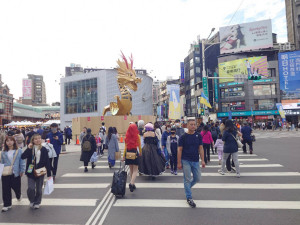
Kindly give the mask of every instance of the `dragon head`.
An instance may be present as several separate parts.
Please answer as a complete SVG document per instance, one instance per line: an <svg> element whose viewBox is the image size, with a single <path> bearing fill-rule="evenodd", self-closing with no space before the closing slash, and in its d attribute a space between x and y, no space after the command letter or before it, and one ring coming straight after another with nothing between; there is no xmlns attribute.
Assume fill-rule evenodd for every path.
<svg viewBox="0 0 300 225"><path fill-rule="evenodd" d="M126 86L134 91L137 91L137 84L140 83L141 83L142 79L136 76L136 73L134 69L133 68L133 61L132 54L130 58L129 56L130 62L129 64L123 53L121 51L123 61L118 60L117 62L119 67L117 68L118 72L118 77L117 75L118 82Z"/></svg>

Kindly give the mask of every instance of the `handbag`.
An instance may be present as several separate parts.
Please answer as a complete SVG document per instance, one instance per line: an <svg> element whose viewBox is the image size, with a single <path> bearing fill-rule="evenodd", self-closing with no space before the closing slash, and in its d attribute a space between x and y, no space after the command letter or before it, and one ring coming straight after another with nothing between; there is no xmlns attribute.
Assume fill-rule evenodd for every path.
<svg viewBox="0 0 300 225"><path fill-rule="evenodd" d="M235 140L236 140L238 147L238 148L242 148L243 146L243 145L240 140L239 140L235 137L234 137L235 136L231 134Z"/></svg>
<svg viewBox="0 0 300 225"><path fill-rule="evenodd" d="M137 153L133 152L126 152L126 159L130 159L133 160L137 158Z"/></svg>
<svg viewBox="0 0 300 225"><path fill-rule="evenodd" d="M17 155L19 151L19 149L18 149L15 154L12 162L10 166L4 166L2 173L2 176L9 176L13 174L13 165L15 161Z"/></svg>
<svg viewBox="0 0 300 225"><path fill-rule="evenodd" d="M255 135L251 135L251 139L253 143L254 141L255 143L256 139Z"/></svg>
<svg viewBox="0 0 300 225"><path fill-rule="evenodd" d="M35 178L36 177L40 177L46 174L47 174L47 170L46 167L41 167L43 168L35 169L33 170ZM35 165L35 161L36 157L34 154L33 165ZM35 151L33 148L33 152Z"/></svg>
<svg viewBox="0 0 300 225"><path fill-rule="evenodd" d="M53 178L51 177L52 178L48 179L45 185L44 191L44 195L50 195L54 190Z"/></svg>
<svg viewBox="0 0 300 225"><path fill-rule="evenodd" d="M115 160L119 160L121 157L121 152L119 151L117 152L115 152Z"/></svg>

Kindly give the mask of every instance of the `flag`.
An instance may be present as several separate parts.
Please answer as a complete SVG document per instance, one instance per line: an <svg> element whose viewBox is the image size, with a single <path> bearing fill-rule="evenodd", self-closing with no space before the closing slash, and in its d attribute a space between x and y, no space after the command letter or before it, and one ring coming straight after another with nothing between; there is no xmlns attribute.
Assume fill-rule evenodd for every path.
<svg viewBox="0 0 300 225"><path fill-rule="evenodd" d="M212 108L210 104L208 99L203 92L201 94L200 103L205 105L209 108Z"/></svg>

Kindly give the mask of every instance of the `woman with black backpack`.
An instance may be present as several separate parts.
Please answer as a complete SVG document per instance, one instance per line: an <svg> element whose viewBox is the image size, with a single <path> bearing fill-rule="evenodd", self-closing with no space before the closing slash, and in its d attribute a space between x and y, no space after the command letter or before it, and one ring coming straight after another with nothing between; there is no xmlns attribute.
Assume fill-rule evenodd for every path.
<svg viewBox="0 0 300 225"><path fill-rule="evenodd" d="M84 163L84 168L85 166L84 172L88 172L88 171L87 167L94 152L96 151L97 147L95 137L91 134L91 130L89 127L87 130L87 133L83 138L81 145L81 154L80 161L83 161ZM92 164L92 170L96 166L93 161Z"/></svg>

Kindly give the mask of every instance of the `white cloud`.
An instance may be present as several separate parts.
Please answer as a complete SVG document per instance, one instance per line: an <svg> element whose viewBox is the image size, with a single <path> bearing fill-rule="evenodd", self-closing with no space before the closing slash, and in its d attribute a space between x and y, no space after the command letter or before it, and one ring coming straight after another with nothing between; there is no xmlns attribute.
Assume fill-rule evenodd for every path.
<svg viewBox="0 0 300 225"><path fill-rule="evenodd" d="M153 70L153 74L162 79L168 76L178 77L180 73L179 64L186 56L189 49L189 45L200 34L202 38L206 38L212 27L217 28L224 25L228 25L228 15L234 13L240 1L232 0L223 1L219 0L202 1L196 0L181 1L177 0L112 0L108 1L102 0L66 0L62 1L56 0L49 1L31 0L19 1L1 1L0 6L1 10L0 19L1 34L0 39L0 71L3 81L8 84L16 99L22 95L21 79L30 73L43 75L46 82L47 96L49 102L60 101L59 92L59 85L54 81L59 79L60 74L64 74L64 67L68 66L71 62L78 63L84 66L108 68L115 66L121 50L128 56L132 51L135 61L135 67ZM253 20L258 13L265 13L265 17L274 18L279 11L279 6L284 6L284 1L257 1L246 0L235 18L240 18L244 12L246 18ZM282 29L284 24L276 25L276 29ZM280 32L286 33L286 28ZM233 22L242 22L233 20Z"/></svg>

